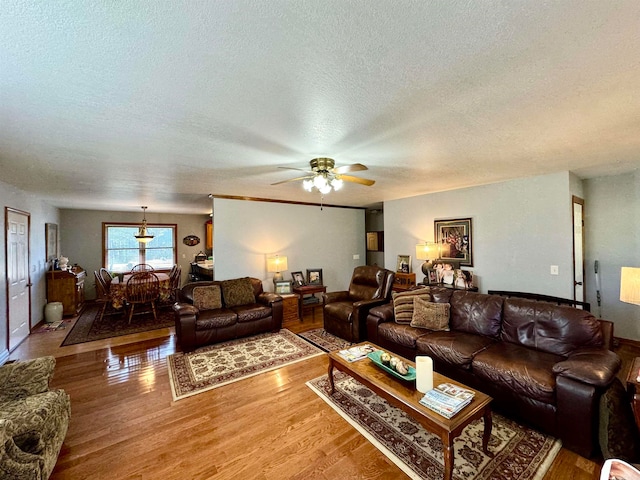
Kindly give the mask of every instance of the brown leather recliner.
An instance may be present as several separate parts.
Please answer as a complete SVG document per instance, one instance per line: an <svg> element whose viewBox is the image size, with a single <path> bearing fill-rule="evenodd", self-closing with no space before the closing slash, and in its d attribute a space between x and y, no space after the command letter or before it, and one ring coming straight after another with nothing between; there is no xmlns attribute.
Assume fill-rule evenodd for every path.
<svg viewBox="0 0 640 480"><path fill-rule="evenodd" d="M376 266L360 266L355 268L352 277L348 290L327 293L323 294L324 329L329 333L352 342L360 342L366 338L366 321L369 310L374 307L390 301L395 275L392 271Z"/></svg>

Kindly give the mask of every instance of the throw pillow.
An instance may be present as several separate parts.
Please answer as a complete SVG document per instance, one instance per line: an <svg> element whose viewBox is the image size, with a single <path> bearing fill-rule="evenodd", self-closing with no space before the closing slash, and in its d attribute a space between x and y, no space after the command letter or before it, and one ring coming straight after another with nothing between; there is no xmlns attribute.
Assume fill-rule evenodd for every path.
<svg viewBox="0 0 640 480"><path fill-rule="evenodd" d="M193 303L199 310L207 310L218 309L222 307L221 291L219 285L211 285L207 286L193 287Z"/></svg>
<svg viewBox="0 0 640 480"><path fill-rule="evenodd" d="M419 296L414 296L414 307L412 320L410 324L412 327L423 328L436 331L449 331L450 303L435 303L425 300Z"/></svg>
<svg viewBox="0 0 640 480"><path fill-rule="evenodd" d="M248 276L243 278L230 280L226 280L221 283L223 296L226 307L231 307L255 303L255 298L252 284Z"/></svg>
<svg viewBox="0 0 640 480"><path fill-rule="evenodd" d="M414 304L413 303L415 297L418 296L427 301L431 300L429 287L428 287L402 292L397 292L393 294L393 299L394 315L396 323L403 324L410 324L412 320Z"/></svg>

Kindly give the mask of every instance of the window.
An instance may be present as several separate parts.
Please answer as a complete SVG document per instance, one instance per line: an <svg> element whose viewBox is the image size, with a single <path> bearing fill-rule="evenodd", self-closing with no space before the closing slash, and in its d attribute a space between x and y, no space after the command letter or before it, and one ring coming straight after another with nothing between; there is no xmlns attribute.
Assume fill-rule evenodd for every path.
<svg viewBox="0 0 640 480"><path fill-rule="evenodd" d="M147 231L155 237L148 243L139 243L134 236L138 231L139 224L123 224L103 223L103 266L111 272L129 272L134 265L141 263L146 263L152 266L157 270L168 270L177 263L177 250L176 246L177 226L173 224L147 224Z"/></svg>

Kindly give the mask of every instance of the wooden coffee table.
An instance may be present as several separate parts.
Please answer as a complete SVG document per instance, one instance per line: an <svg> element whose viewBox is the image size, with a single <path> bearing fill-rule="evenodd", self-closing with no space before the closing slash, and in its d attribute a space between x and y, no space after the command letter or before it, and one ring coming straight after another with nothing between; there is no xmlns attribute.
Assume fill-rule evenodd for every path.
<svg viewBox="0 0 640 480"><path fill-rule="evenodd" d="M392 405L401 409L418 421L428 431L440 437L443 443L444 461L444 480L451 480L454 458L453 441L471 422L479 418L484 417L484 429L482 443L484 452L489 455L488 446L492 428L492 419L490 407L491 397L435 372L433 380L434 386L442 383L449 382L474 391L475 395L471 403L450 419L444 417L423 406L418 402L424 395L416 390L415 381L405 381L397 379L374 364L370 359L366 358L352 362L348 362L339 355L336 350L328 354L329 359L328 374L332 395L335 391L333 372L334 368L348 374L373 391ZM399 358L415 368L415 363L390 352L388 353ZM359 345L368 344L379 350L385 350L370 342L365 342Z"/></svg>

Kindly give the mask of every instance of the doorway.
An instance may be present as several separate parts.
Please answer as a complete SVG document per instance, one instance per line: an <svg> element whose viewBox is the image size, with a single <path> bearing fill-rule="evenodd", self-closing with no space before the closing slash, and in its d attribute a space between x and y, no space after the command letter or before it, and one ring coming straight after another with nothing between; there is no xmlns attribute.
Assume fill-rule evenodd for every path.
<svg viewBox="0 0 640 480"><path fill-rule="evenodd" d="M7 291L8 346L9 352L14 349L30 334L30 311L31 299L29 267L30 214L25 212L5 207L5 223L7 227L7 235L5 240Z"/></svg>
<svg viewBox="0 0 640 480"><path fill-rule="evenodd" d="M576 196L572 196L573 237L573 242L574 300L584 302L585 298L584 277L585 277L584 264L584 200Z"/></svg>

